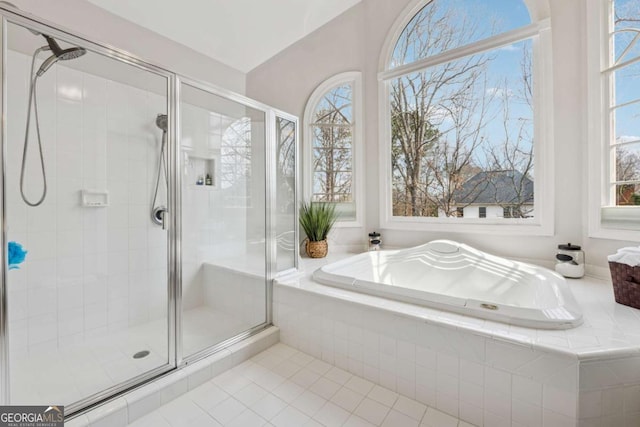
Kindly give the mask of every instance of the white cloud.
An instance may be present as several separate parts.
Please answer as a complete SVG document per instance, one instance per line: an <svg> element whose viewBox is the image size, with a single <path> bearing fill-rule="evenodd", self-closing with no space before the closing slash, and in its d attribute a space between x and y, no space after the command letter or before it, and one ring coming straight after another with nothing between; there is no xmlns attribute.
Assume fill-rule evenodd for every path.
<svg viewBox="0 0 640 427"><path fill-rule="evenodd" d="M519 49L515 44L511 44L511 45L504 46L500 48L498 50L511 52L518 51Z"/></svg>
<svg viewBox="0 0 640 427"><path fill-rule="evenodd" d="M640 136L624 135L622 135L618 137L617 136L616 143L622 143L633 142L637 141L640 142Z"/></svg>
<svg viewBox="0 0 640 427"><path fill-rule="evenodd" d="M486 89L486 95L491 96L497 97L501 97L505 96L509 97L513 96L513 91L509 90L511 89L506 89L498 87L493 87Z"/></svg>
<svg viewBox="0 0 640 427"><path fill-rule="evenodd" d="M429 109L428 115L429 119L432 123L443 123L451 120L451 115L450 111L443 107L436 106Z"/></svg>

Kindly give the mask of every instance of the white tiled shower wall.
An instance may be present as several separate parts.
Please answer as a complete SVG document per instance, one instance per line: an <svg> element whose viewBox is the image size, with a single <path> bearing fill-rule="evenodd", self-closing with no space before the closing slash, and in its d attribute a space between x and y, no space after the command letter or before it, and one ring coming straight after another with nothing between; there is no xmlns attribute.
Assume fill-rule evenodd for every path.
<svg viewBox="0 0 640 427"><path fill-rule="evenodd" d="M28 94L29 56L8 51L8 138L7 219L9 239L22 243L28 251L27 260L18 270L11 270L8 275L11 354L60 346L166 316L166 233L150 222L150 207L160 147L161 132L155 125L156 114L166 112L166 100L162 96L59 65L49 70L38 82L38 102L49 195L40 207L27 207L20 197L19 181ZM37 199L41 186L35 129L32 125L26 184L31 199ZM83 208L80 204L81 189L108 190L111 206L100 208Z"/></svg>
<svg viewBox="0 0 640 427"><path fill-rule="evenodd" d="M265 124L238 104L220 103L218 112L183 102L181 106L181 144L184 168L182 179L182 253L183 287L182 291L183 307L190 308L203 304L217 312L222 312L250 327L265 322L265 287L264 190L250 192L249 187L257 184L264 186L263 134L257 129ZM196 185L197 178L206 174L206 162L213 162L213 186ZM245 134L234 130L234 126L251 120L251 132ZM233 153L236 146L243 148L249 145L248 158L243 159ZM256 215L260 215L259 221L251 222ZM245 162L249 163L251 167L248 171ZM186 91L185 100L190 101ZM212 100L218 99L212 95Z"/></svg>
<svg viewBox="0 0 640 427"><path fill-rule="evenodd" d="M214 308L205 300L205 287L211 287L213 277L206 277L205 267L206 263L222 259L243 257L247 249L247 213L244 207L235 208L228 203L229 196L245 196L238 193L245 188L223 188L220 181L221 156L222 140L226 130L235 120L219 113L210 111L204 108L182 102L181 107L181 152L184 170L182 177L182 298L184 308L189 309L204 304ZM209 160L214 164L213 176L214 186L196 185L197 177L205 178L206 171L205 165ZM218 280L218 291L223 292L232 285L227 282L222 283Z"/></svg>
<svg viewBox="0 0 640 427"><path fill-rule="evenodd" d="M282 286L274 286L274 324L280 328L282 342L355 374L473 424L481 426L553 426L564 427L577 424L578 361L575 357L537 351L530 348L476 335L451 328L447 328L383 311L341 301Z"/></svg>

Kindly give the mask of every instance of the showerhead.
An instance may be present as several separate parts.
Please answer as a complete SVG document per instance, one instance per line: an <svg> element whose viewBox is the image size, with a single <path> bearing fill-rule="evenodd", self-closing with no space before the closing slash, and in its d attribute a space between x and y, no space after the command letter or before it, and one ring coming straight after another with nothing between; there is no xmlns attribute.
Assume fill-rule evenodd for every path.
<svg viewBox="0 0 640 427"><path fill-rule="evenodd" d="M163 132L167 132L167 115L165 114L158 114L156 118L156 123L157 127L161 129Z"/></svg>
<svg viewBox="0 0 640 427"><path fill-rule="evenodd" d="M43 75L50 67L60 60L70 60L75 59L86 54L86 49L79 47L73 47L66 49L62 49L59 45L56 40L46 35L42 35L47 41L49 49L53 52L53 55L46 59L42 64L36 74L39 77Z"/></svg>

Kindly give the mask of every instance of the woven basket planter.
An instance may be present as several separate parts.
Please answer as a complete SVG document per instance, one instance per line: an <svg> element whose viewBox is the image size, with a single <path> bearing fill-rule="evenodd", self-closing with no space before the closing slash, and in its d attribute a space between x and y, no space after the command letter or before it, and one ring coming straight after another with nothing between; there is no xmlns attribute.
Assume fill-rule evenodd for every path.
<svg viewBox="0 0 640 427"><path fill-rule="evenodd" d="M636 308L640 308L640 266L633 267L628 265L614 262L609 262L609 265L611 274L615 300L618 303Z"/></svg>
<svg viewBox="0 0 640 427"><path fill-rule="evenodd" d="M306 251L309 257L314 258L322 258L326 256L328 252L328 244L326 239L321 241L312 241L308 240L306 244Z"/></svg>

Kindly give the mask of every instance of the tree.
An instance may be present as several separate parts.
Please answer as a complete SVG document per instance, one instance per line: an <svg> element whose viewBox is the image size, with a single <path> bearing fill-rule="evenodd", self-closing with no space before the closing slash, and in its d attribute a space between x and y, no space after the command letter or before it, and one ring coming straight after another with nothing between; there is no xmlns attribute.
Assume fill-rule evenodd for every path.
<svg viewBox="0 0 640 427"><path fill-rule="evenodd" d="M484 78L487 64L490 59L487 55L475 55L447 63L398 78L391 86L391 126L393 193L394 213L415 216L437 216L439 210L451 215L452 195L464 182L473 166L473 152L481 143L481 130L486 122L486 100L473 95L484 90L486 82ZM442 13L437 2L432 2L423 8L408 24L395 47L392 63L396 65L411 62L416 59L425 58L462 45L468 40L477 39L478 25L465 14Z"/></svg>
<svg viewBox="0 0 640 427"><path fill-rule="evenodd" d="M533 111L532 98L533 94L531 54L526 45L522 48L521 69L517 90L511 91L512 83L506 80L502 83L500 91L500 100L502 108L502 118L503 140L500 144L491 145L487 147L488 170L499 172L510 172L489 174L489 179L496 181L489 184L495 191L495 203L508 210L512 218L523 218L530 215L528 206L533 203L530 185L534 170L533 141L532 129L533 123L532 117L512 116L511 110L512 103L520 103L528 106L528 111ZM509 193L510 197L499 196ZM499 180L500 186L496 184Z"/></svg>
<svg viewBox="0 0 640 427"><path fill-rule="evenodd" d="M324 202L350 202L352 197L352 148L351 105L351 90L349 85L338 87L327 93L319 104L314 114L313 133L313 169L314 173L313 182L313 201Z"/></svg>
<svg viewBox="0 0 640 427"><path fill-rule="evenodd" d="M616 181L640 181L640 153L636 151L631 151L619 146L616 150ZM627 184L620 184L616 186L616 205L636 205L640 204L639 196L640 185L633 183Z"/></svg>
<svg viewBox="0 0 640 427"><path fill-rule="evenodd" d="M616 27L623 26L632 26L635 24L640 23L640 3L634 0L630 0L622 1L618 0L615 5L614 12L614 23Z"/></svg>

